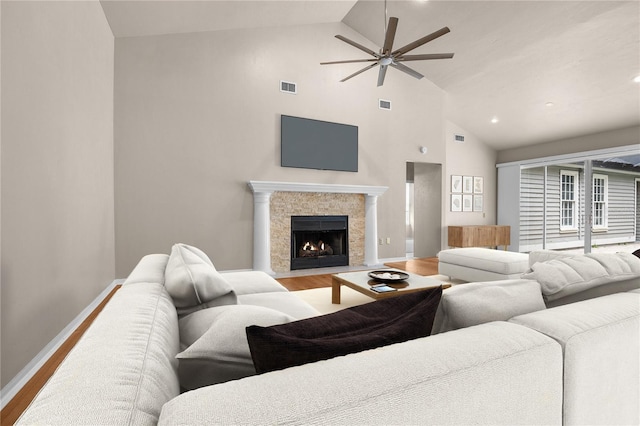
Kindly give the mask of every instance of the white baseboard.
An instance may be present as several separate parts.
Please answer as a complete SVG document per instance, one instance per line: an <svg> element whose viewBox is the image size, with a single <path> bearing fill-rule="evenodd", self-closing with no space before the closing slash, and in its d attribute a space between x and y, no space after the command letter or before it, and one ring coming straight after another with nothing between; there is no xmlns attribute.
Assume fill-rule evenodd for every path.
<svg viewBox="0 0 640 426"><path fill-rule="evenodd" d="M99 305L117 285L121 284L125 280L119 279L114 281L108 286L71 322L52 340L8 383L0 391L0 410L4 408L60 347L82 323Z"/></svg>

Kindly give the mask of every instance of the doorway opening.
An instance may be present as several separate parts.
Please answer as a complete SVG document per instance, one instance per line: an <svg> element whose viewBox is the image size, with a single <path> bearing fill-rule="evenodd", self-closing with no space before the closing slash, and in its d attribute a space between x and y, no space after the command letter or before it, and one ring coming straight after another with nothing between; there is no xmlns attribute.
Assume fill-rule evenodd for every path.
<svg viewBox="0 0 640 426"><path fill-rule="evenodd" d="M442 165L433 163L422 163L406 162L406 220L405 218L407 249L407 257L411 256L416 258L435 257L441 249L442 233Z"/></svg>
<svg viewBox="0 0 640 426"><path fill-rule="evenodd" d="M408 162L406 165L406 192L405 215L405 221L406 233L405 237L406 241L406 256L409 260L414 257L414 163Z"/></svg>

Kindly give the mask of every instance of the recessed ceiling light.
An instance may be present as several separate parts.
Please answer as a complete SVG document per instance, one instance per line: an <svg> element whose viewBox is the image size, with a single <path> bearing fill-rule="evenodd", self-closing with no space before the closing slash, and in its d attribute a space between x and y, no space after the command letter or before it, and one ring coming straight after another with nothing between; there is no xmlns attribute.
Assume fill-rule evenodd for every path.
<svg viewBox="0 0 640 426"><path fill-rule="evenodd" d="M640 75L637 76L632 80L636 83L640 83Z"/></svg>
<svg viewBox="0 0 640 426"><path fill-rule="evenodd" d="M552 102L548 102L544 104L546 105L544 106L549 107L553 107L555 104Z"/></svg>
<svg viewBox="0 0 640 426"><path fill-rule="evenodd" d="M495 124L498 123L499 119L497 117L493 117L491 120L491 123Z"/></svg>

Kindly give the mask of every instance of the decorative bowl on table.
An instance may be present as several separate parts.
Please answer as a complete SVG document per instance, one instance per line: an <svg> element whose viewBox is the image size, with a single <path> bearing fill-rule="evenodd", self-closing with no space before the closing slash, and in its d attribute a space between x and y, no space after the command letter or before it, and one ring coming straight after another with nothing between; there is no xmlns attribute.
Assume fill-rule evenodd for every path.
<svg viewBox="0 0 640 426"><path fill-rule="evenodd" d="M398 283L406 280L410 277L408 274L403 272L390 270L379 270L375 271L368 272L368 276L377 282L386 283Z"/></svg>

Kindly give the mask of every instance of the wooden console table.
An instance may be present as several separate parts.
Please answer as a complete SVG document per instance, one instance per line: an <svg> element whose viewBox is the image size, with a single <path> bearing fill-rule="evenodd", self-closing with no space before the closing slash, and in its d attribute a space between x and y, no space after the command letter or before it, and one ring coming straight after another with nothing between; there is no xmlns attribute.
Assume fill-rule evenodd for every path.
<svg viewBox="0 0 640 426"><path fill-rule="evenodd" d="M476 226L448 226L448 245L451 247L497 247L503 245L505 251L510 243L510 226L492 225L480 225Z"/></svg>

